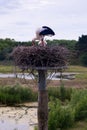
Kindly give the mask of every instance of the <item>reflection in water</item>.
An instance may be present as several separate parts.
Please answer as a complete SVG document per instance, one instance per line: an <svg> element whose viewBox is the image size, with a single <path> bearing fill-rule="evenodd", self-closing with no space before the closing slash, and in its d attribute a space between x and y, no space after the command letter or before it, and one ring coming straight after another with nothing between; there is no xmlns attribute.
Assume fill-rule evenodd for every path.
<svg viewBox="0 0 87 130"><path fill-rule="evenodd" d="M29 128L28 124L24 122L25 123L20 123L16 124L15 121L4 120L4 123L0 122L0 129L3 130L29 130Z"/></svg>
<svg viewBox="0 0 87 130"><path fill-rule="evenodd" d="M11 107L12 108L8 107L0 107L0 130L32 130L34 129L34 125L37 124L37 110L36 108L32 108L28 109L25 107L21 108L17 108Z"/></svg>

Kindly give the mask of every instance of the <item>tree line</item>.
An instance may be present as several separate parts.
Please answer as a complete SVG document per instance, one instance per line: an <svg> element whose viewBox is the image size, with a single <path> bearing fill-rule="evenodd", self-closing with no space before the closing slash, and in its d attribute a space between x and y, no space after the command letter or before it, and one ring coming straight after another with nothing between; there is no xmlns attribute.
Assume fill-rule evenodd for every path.
<svg viewBox="0 0 87 130"><path fill-rule="evenodd" d="M52 46L56 45L63 46L67 48L68 48L71 53L71 57L70 64L72 64L77 65L75 64L87 66L87 35L83 35L79 37L77 41L75 40L64 40L66 39L62 40L55 39L53 40L47 40L48 46ZM30 41L23 42L19 41L15 41L14 39L7 38L5 39L0 39L0 61L12 61L12 58L10 56L11 52L13 51L14 47L21 46L31 46L32 44L32 42Z"/></svg>

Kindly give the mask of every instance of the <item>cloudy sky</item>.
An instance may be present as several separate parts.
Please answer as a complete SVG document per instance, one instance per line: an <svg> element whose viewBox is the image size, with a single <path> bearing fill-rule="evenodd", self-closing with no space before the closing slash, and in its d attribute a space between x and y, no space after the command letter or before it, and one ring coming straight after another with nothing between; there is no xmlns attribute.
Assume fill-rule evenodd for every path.
<svg viewBox="0 0 87 130"><path fill-rule="evenodd" d="M82 35L82 34L87 35L87 0L0 0L0 38L12 38L18 41L27 41L32 40L32 39L35 35L35 30L39 27L45 25L50 27L55 31L56 35L50 38L51 37L47 37L47 39L68 39L72 40L73 39L78 40L78 37Z"/></svg>

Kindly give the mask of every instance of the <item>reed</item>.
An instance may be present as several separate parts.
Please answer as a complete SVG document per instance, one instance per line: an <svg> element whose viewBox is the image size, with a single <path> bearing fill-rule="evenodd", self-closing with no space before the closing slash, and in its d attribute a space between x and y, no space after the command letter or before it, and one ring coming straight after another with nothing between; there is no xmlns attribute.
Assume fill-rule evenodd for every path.
<svg viewBox="0 0 87 130"><path fill-rule="evenodd" d="M21 87L21 86L17 84L13 86L0 86L0 104L11 105L13 105L26 102L32 102L37 101L37 93L33 91L33 90L29 88Z"/></svg>

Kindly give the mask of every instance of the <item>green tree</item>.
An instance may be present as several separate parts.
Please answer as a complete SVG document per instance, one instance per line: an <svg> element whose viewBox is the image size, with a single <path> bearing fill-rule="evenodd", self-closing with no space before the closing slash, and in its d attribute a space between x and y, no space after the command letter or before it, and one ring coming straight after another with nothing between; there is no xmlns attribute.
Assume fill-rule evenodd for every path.
<svg viewBox="0 0 87 130"><path fill-rule="evenodd" d="M77 42L75 47L76 47L77 54L77 58L80 60L78 60L79 64L87 66L87 35L83 35L80 37L79 38L78 42Z"/></svg>
<svg viewBox="0 0 87 130"><path fill-rule="evenodd" d="M79 37L79 39L77 43L76 44L76 50L78 50L80 55L83 53L87 52L87 35L81 35L83 36Z"/></svg>

